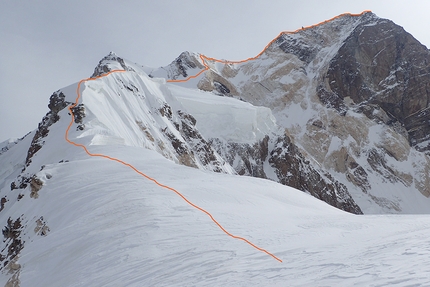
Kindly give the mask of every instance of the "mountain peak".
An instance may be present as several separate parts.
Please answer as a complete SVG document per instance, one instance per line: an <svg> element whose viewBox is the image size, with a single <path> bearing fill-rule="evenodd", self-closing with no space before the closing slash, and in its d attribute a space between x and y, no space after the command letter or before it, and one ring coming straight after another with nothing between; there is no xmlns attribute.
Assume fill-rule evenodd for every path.
<svg viewBox="0 0 430 287"><path fill-rule="evenodd" d="M105 55L105 59L107 57L117 57L117 55L114 51L110 51L108 55L106 57Z"/></svg>
<svg viewBox="0 0 430 287"><path fill-rule="evenodd" d="M93 73L90 77L96 77L106 73L113 70L123 70L134 71L134 69L129 65L127 65L125 60L117 55L115 52L111 51L111 52L100 60Z"/></svg>
<svg viewBox="0 0 430 287"><path fill-rule="evenodd" d="M196 69L184 64L187 55L182 54L168 66L154 71L153 75L163 77L177 84L244 100L256 106L263 106L271 109L278 124L288 132L293 141L310 160L347 186L349 190L362 206L370 206L368 210L376 210L367 203L376 204L386 212L416 212L417 206L412 209L406 203L406 191L411 188L427 197L430 193L428 189L430 165L426 164L419 166L413 163L412 158L424 163L430 161L429 111L429 93L427 87L430 80L428 72L430 60L429 50L391 20L380 18L369 10L358 14L345 13L312 26L303 27L295 31L281 33L256 56L240 61L218 60L201 55L199 60L204 62L204 67ZM389 190L397 190L391 194L378 195L377 187L381 189L381 183ZM422 210L428 210L428 206L421 206Z"/></svg>

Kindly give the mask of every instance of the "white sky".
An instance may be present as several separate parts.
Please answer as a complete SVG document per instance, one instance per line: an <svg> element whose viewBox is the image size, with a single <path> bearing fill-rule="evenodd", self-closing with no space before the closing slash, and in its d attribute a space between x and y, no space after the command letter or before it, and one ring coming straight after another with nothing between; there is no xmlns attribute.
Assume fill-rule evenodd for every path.
<svg viewBox="0 0 430 287"><path fill-rule="evenodd" d="M254 56L282 31L290 31L326 20L344 12L359 13L365 10L371 10L380 17L389 19L402 26L423 44L430 48L429 16L430 0L407 1L387 0L307 0L216 0L177 1L127 0L66 1L50 0L40 1L24 0L16 1L0 0L0 141L21 136L34 129L48 110L49 96L55 91L91 75L99 60L113 50L120 56L140 64L154 67L163 66L171 62L183 51L199 52L211 57L233 60L238 60Z"/></svg>

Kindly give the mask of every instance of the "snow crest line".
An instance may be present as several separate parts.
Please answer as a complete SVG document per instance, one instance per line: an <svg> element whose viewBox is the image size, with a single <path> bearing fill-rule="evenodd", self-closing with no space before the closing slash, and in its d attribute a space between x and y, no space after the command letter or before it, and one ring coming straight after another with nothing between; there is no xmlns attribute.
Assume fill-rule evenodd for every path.
<svg viewBox="0 0 430 287"><path fill-rule="evenodd" d="M294 31L284 31L279 33L277 37L270 41L260 53L253 57L242 60L234 61L225 60L221 60L214 58L208 57L200 53L200 58L205 68L196 74L181 80L171 79L165 81L170 82L186 82L201 75L204 72L210 69L209 64L208 66L207 61L211 61L226 64L237 64L247 62L251 60L254 60L261 56L279 37L285 34L295 34L302 31L319 26L345 16L357 17L371 12L371 10L366 10L358 14L344 13L339 15L332 18L310 26L303 27Z"/></svg>
<svg viewBox="0 0 430 287"><path fill-rule="evenodd" d="M190 205L195 208L199 210L209 216L212 221L225 233L231 237L245 242L256 249L265 253L269 255L281 263L283 261L277 257L273 254L264 249L257 246L243 237L233 235L226 230L209 212L202 208L194 204L185 197L185 196L175 189L166 185L159 183L158 181L142 172L132 165L119 159L102 154L94 154L89 151L85 145L81 144L71 141L68 137L70 128L73 124L74 120L74 115L72 109L78 105L79 100L81 96L80 90L81 84L85 82L99 79L107 76L114 73L127 72L124 70L113 70L105 74L91 78L82 79L78 84L76 92L77 96L75 101L68 109L71 115L71 121L66 130L65 135L65 139L68 143L81 148L91 157L100 157L108 159L117 162L130 168L140 175L153 182L159 186L174 192ZM206 70L202 70L201 72L193 77L196 77Z"/></svg>

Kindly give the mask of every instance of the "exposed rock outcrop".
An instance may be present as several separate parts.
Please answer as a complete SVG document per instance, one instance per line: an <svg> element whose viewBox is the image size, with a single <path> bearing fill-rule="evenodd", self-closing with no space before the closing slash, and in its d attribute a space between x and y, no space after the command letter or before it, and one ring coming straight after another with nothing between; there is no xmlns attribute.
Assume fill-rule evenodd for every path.
<svg viewBox="0 0 430 287"><path fill-rule="evenodd" d="M165 77L173 80L184 79L190 76L194 75L195 71L197 71L206 68L200 61L200 57L196 54L188 52L183 52L169 65L153 71L147 74L151 77Z"/></svg>
<svg viewBox="0 0 430 287"><path fill-rule="evenodd" d="M346 186L336 180L327 173L316 170L304 157L296 146L291 141L288 136L284 136L277 139L275 143L275 147L270 153L269 163L273 167L279 182L285 185L291 186L308 193L315 197L324 201L331 205L343 210L356 214L362 214L361 210L351 197L347 190Z"/></svg>
<svg viewBox="0 0 430 287"><path fill-rule="evenodd" d="M107 73L113 70L118 69L130 71L134 71L134 69L128 65L126 65L123 58L117 56L114 52L110 52L109 54L100 60L93 73L91 76L91 78L97 77Z"/></svg>
<svg viewBox="0 0 430 287"><path fill-rule="evenodd" d="M283 135L272 139L267 136L258 142L252 145L229 142L224 142L218 139L211 139L212 145L216 147L218 153L228 160L238 174L268 179L267 173L273 174L270 179L306 192L317 198L322 200L335 207L356 214L363 214L360 208L353 200L347 190L346 186L336 180L326 172L316 169L312 165L302 154L297 146L292 143L288 135Z"/></svg>
<svg viewBox="0 0 430 287"><path fill-rule="evenodd" d="M72 103L65 100L65 94L59 90L51 95L50 100L48 107L50 110L44 117L39 124L30 146L28 150L25 165L27 167L31 164L32 158L42 147L44 143L44 138L48 137L49 130L52 125L59 121L60 117L58 114L63 109L72 104ZM75 122L82 123L83 116L85 118L84 108L81 106L77 106L72 110L77 113L75 115ZM26 169L24 167L23 171Z"/></svg>
<svg viewBox="0 0 430 287"><path fill-rule="evenodd" d="M13 262L13 260L17 257L24 246L24 242L21 237L21 233L23 228L20 217L15 220L9 217L7 221L7 224L3 227L2 232L4 238L5 246L0 255L0 261L3 265L0 265L0 271L7 267L9 263Z"/></svg>

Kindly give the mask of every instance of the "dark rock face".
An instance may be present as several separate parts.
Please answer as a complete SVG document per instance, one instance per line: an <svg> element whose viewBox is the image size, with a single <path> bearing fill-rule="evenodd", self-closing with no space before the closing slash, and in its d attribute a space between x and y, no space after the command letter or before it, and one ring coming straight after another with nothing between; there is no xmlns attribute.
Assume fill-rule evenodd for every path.
<svg viewBox="0 0 430 287"><path fill-rule="evenodd" d="M7 224L3 227L2 232L4 238L4 242L6 242L5 246L3 250L7 250L5 255L0 255L0 262L2 262L2 265L0 265L0 270L2 270L17 257L24 246L24 242L21 237L21 234L23 227L21 224L21 218L17 218L15 221L9 217L7 221Z"/></svg>
<svg viewBox="0 0 430 287"><path fill-rule="evenodd" d="M217 92L221 94L222 95L229 95L230 93L230 89L228 87L221 83L216 81L214 81L214 86Z"/></svg>
<svg viewBox="0 0 430 287"><path fill-rule="evenodd" d="M301 153L297 146L293 144L288 136L284 135L285 136L272 139L267 136L254 144L224 143L217 139L212 139L211 142L219 154L225 158L236 171L240 175L244 175L262 178L267 178L264 163L267 161L276 174L278 182L284 185L290 186L308 193L317 198L333 206L345 211L356 214L363 214L360 208L354 201L348 192L346 186L336 180L327 173L316 170L305 158Z"/></svg>
<svg viewBox="0 0 430 287"><path fill-rule="evenodd" d="M293 37L289 34L283 34L276 39L275 43L284 53L296 55L299 59L308 65L315 56L317 52L317 47L311 46L304 42Z"/></svg>
<svg viewBox="0 0 430 287"><path fill-rule="evenodd" d="M179 163L188 166L197 168L199 163L215 172L223 172L223 167L225 163L219 156L218 158L215 151L211 146L209 142L202 136L195 126L196 124L196 119L191 115L181 110L173 111L171 107L165 102L158 110L161 116L168 118L179 133L180 136L174 134L173 131L166 128L161 130L164 135L168 138L177 156Z"/></svg>
<svg viewBox="0 0 430 287"><path fill-rule="evenodd" d="M357 27L345 42L331 62L327 75L332 91L342 98L349 97L357 104L366 105L376 105L382 108L391 119L391 123L398 122L407 129L410 144L419 150L430 152L430 144L424 143L430 139L430 113L429 109L430 95L430 51L400 27L389 20L379 19L376 25L368 25L364 22Z"/></svg>
<svg viewBox="0 0 430 287"><path fill-rule="evenodd" d="M48 108L50 109L52 113L56 114L63 109L69 105L71 103L65 101L65 95L59 90L51 95L49 105L48 103Z"/></svg>
<svg viewBox="0 0 430 287"><path fill-rule="evenodd" d="M181 118L180 124L178 126L178 130L181 134L190 147L193 153L199 160L204 166L213 166L213 171L218 172L222 172L221 167L224 163L219 160L216 156L214 151L208 141L206 141L200 133L195 127L196 123L196 120L193 116L182 111L178 111L178 113Z"/></svg>
<svg viewBox="0 0 430 287"><path fill-rule="evenodd" d="M30 165L32 157L41 149L44 143L44 138L48 135L49 131L49 127L56 123L60 118L58 112L73 103L65 101L65 96L60 90L52 94L50 98L50 102L48 106L50 110L43 118L41 122L39 123L38 128L34 136L27 154L26 163L26 168ZM82 122L82 118L85 116L83 107L75 107L76 113L75 118L75 122Z"/></svg>
<svg viewBox="0 0 430 287"><path fill-rule="evenodd" d="M230 142L223 142L218 139L211 139L211 144L216 150L235 170L240 175L244 175L261 178L267 178L264 168L264 163L267 158L269 152L268 147L269 137L267 136L253 145Z"/></svg>
<svg viewBox="0 0 430 287"><path fill-rule="evenodd" d="M188 54L189 53L184 52L177 58L176 58L175 62L174 62L178 70L183 77L187 77L188 76L187 71L187 69L192 68L196 68L197 66L195 62L191 60L191 59Z"/></svg>
<svg viewBox="0 0 430 287"><path fill-rule="evenodd" d="M191 75L192 75L196 72L187 70L194 69L203 69L205 68L198 57L198 56L192 54L188 52L183 52L169 65L160 69L164 70L167 74L167 78L172 79L170 80L175 80L181 77L186 78ZM152 77L154 76L151 72L148 77Z"/></svg>
<svg viewBox="0 0 430 287"><path fill-rule="evenodd" d="M333 179L329 174L324 174L315 170L300 152L298 148L291 141L288 136L284 136L277 139L275 147L270 153L269 163L274 168L280 183L286 185L293 187L308 193L317 198L333 206L348 212L356 214L362 214L361 210L348 193L346 186Z"/></svg>
<svg viewBox="0 0 430 287"><path fill-rule="evenodd" d="M333 108L342 115L345 115L348 109L348 108L345 104L342 98L341 98L335 93L328 91L322 86L320 86L317 91L317 93L318 97L323 104L328 108Z"/></svg>

